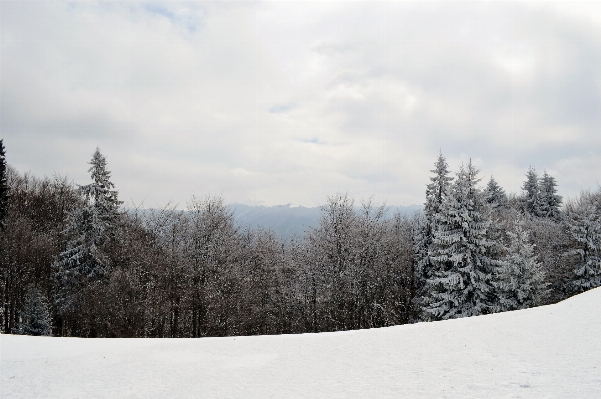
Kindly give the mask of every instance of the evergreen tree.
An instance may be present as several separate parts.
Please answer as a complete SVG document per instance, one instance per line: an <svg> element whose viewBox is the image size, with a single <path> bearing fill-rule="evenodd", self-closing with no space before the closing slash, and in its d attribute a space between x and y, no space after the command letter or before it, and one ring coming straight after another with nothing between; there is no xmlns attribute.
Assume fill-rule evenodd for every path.
<svg viewBox="0 0 601 399"><path fill-rule="evenodd" d="M106 168L106 160L97 147L90 164L89 171L93 180L91 184L79 187L78 191L81 197L81 205L70 213L65 233L69 239L66 250L59 254L53 266L54 270L55 290L55 303L60 313L71 309L74 303L76 294L89 283L105 275L107 263L102 248L114 233L113 228L119 213L118 209L121 202L117 199L118 192L111 189L115 186L110 180L110 173Z"/></svg>
<svg viewBox="0 0 601 399"><path fill-rule="evenodd" d="M567 287L569 291L582 292L592 288L601 286L601 190L594 194L587 192L583 192L578 200L570 202L566 205L565 218L565 224L569 234L575 242L572 254L577 256L577 264L571 284L571 287Z"/></svg>
<svg viewBox="0 0 601 399"><path fill-rule="evenodd" d="M466 167L461 167L447 197L441 207L441 212L436 215L436 228L434 232L433 245L429 255L433 265L433 274L426 282L426 294L423 310L423 318L429 320L457 318L485 314L492 311L493 299L492 272L497 262L488 255L493 244L487 237L487 231L491 223L490 214L482 193L476 186L479 181L477 177L478 170L470 162Z"/></svg>
<svg viewBox="0 0 601 399"><path fill-rule="evenodd" d="M3 143L3 139L0 139L0 229L4 229L4 220L6 217L8 209L8 202L9 198L8 194L7 169L6 161L5 156L5 149Z"/></svg>
<svg viewBox="0 0 601 399"><path fill-rule="evenodd" d="M537 216L538 212L537 205L538 207L539 183L538 176L534 168L530 167L526 175L526 180L523 185L522 188L524 192L524 195L522 199L522 204L524 211L528 214Z"/></svg>
<svg viewBox="0 0 601 399"><path fill-rule="evenodd" d="M484 193L485 198L486 202L490 205L492 209L502 209L507 207L508 203L507 195L503 189L492 176L491 176Z"/></svg>
<svg viewBox="0 0 601 399"><path fill-rule="evenodd" d="M430 172L434 173L434 176L430 177L431 183L427 185L426 192L426 201L424 205L424 213L428 219L435 220L435 215L439 213L443 202L446 197L453 178L448 176L450 172L448 170L448 165L444 156L440 152L435 165L435 169L431 170Z"/></svg>
<svg viewBox="0 0 601 399"><path fill-rule="evenodd" d="M22 319L19 330L20 333L25 335L42 336L47 336L51 335L52 328L51 323L51 319L48 302L45 297L36 289L30 286L25 299L24 309L22 315Z"/></svg>
<svg viewBox="0 0 601 399"><path fill-rule="evenodd" d="M91 184L80 187L81 192L88 202L93 205L94 211L98 218L98 222L101 223L105 230L110 228L119 214L118 210L122 202L118 200L118 191L114 190L114 185L110 180L111 173L107 169L107 163L105 158L97 148L90 163L91 167L88 171L91 175L93 181Z"/></svg>
<svg viewBox="0 0 601 399"><path fill-rule="evenodd" d="M543 304L548 294L545 272L534 252L534 245L530 243L529 234L521 218L513 222L511 230L507 232L510 241L507 254L496 270L494 284L496 288L498 301L497 311L508 311L527 308Z"/></svg>
<svg viewBox="0 0 601 399"><path fill-rule="evenodd" d="M426 189L426 201L424 204L424 218L416 217L414 226L413 237L415 270L414 276L417 307L422 302L423 292L426 280L431 277L432 264L429 254L433 240L433 232L436 228L437 216L440 213L442 204L446 198L453 178L448 176L449 174L448 165L444 156L440 153L434 165L435 167L431 172L435 175L430 177L431 183L427 184Z"/></svg>
<svg viewBox="0 0 601 399"><path fill-rule="evenodd" d="M563 198L555 193L557 192L556 186L557 186L555 179L545 171L542 177L539 181L539 193L535 207L537 216L549 218L558 220L560 217L560 212L559 208Z"/></svg>

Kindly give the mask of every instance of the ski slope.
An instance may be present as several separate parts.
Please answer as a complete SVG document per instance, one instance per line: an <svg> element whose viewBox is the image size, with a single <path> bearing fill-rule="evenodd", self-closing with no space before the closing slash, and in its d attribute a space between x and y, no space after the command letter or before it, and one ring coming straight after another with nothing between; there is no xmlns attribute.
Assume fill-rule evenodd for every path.
<svg viewBox="0 0 601 399"><path fill-rule="evenodd" d="M218 398L514 398L601 398L601 289L596 289L554 305L525 310L471 318L360 331L297 335L188 339L84 339L0 335L1 398L66 398L83 397L127 398L172 397Z"/></svg>

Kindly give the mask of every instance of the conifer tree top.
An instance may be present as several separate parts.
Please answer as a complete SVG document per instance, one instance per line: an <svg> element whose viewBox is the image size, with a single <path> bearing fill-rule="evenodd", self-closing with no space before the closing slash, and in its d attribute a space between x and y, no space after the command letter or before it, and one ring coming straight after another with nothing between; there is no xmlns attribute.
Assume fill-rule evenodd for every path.
<svg viewBox="0 0 601 399"><path fill-rule="evenodd" d="M531 166L530 166L526 174L526 180L523 185L522 188L529 196L533 196L538 190L538 177L535 169Z"/></svg>
<svg viewBox="0 0 601 399"><path fill-rule="evenodd" d="M485 194L485 198L488 203L494 208L499 208L505 206L507 202L507 196L503 188L496 181L492 175L486 187Z"/></svg>
<svg viewBox="0 0 601 399"><path fill-rule="evenodd" d="M434 176L430 177L431 183L427 185L426 192L426 201L424 210L427 215L430 215L436 213L443 201L446 192L453 178L449 176L448 165L445 158L441 151L435 163L435 168L430 172L434 173Z"/></svg>
<svg viewBox="0 0 601 399"><path fill-rule="evenodd" d="M540 216L547 217L553 217L557 218L559 215L559 208L562 202L562 197L556 194L557 192L555 178L548 174L546 170L540 180L539 185L540 196L538 207Z"/></svg>
<svg viewBox="0 0 601 399"><path fill-rule="evenodd" d="M526 179L523 184L522 188L524 192L523 202L524 210L528 213L532 215L537 215L537 205L539 193L539 186L538 177L534 168L530 166L526 174Z"/></svg>
<svg viewBox="0 0 601 399"><path fill-rule="evenodd" d="M110 181L110 177L111 173L107 169L107 164L105 156L101 154L99 148L97 147L93 155L92 159L89 163L91 166L88 171L91 173L92 180L99 185L104 188L109 189L114 187L114 184Z"/></svg>
<svg viewBox="0 0 601 399"><path fill-rule="evenodd" d="M81 192L88 198L92 198L97 205L106 207L109 212L116 211L119 206L123 202L118 200L118 190L110 190L116 186L110 181L111 173L107 168L107 162L105 157L97 147L89 164L92 166L87 170L91 173L92 183L80 187Z"/></svg>

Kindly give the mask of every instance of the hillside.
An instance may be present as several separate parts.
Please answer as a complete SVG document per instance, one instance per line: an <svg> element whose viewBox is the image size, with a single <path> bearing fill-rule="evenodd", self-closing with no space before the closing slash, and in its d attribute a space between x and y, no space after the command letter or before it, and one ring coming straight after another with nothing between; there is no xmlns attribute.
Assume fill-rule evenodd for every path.
<svg viewBox="0 0 601 399"><path fill-rule="evenodd" d="M305 398L310 397L419 398L442 397L448 398L485 397L588 398L601 397L601 289L595 289L554 305L519 311L456 320L347 332L295 335L192 339L87 339L0 335L1 397L100 397Z"/></svg>

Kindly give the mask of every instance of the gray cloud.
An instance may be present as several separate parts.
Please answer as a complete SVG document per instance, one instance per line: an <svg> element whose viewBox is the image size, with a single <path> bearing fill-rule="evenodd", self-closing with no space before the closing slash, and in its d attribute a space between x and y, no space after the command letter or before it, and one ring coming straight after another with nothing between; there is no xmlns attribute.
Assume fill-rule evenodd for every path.
<svg viewBox="0 0 601 399"><path fill-rule="evenodd" d="M518 191L528 165L557 176L561 195L569 196L596 184L601 166L601 113L601 9L596 3L460 2L272 2L251 3L193 2L112 3L2 2L1 127L11 165L40 174L64 173L81 183L87 182L87 163L97 144L106 155L122 197L153 206L171 200L183 205L194 194L217 193L232 202L318 204L337 190L397 205L423 202L424 185L440 148L454 169L472 157L486 179L492 174L510 191Z"/></svg>

